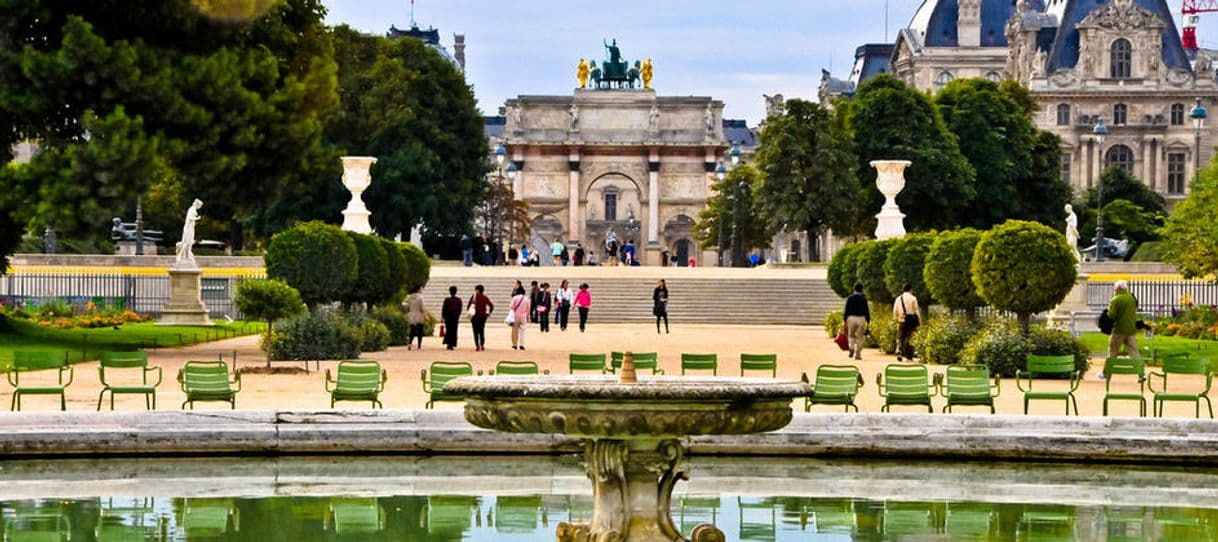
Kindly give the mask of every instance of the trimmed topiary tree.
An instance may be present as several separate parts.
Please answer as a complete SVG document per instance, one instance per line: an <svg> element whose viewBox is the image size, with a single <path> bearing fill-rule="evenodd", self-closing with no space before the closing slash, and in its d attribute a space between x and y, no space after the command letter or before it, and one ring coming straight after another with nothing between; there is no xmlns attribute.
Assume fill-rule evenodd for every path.
<svg viewBox="0 0 1218 542"><path fill-rule="evenodd" d="M937 235L927 255L923 272L923 280L927 289L937 302L954 311L963 311L974 317L976 308L985 304L978 294L972 280L971 263L975 248L981 237L981 231L969 228L946 231Z"/></svg>
<svg viewBox="0 0 1218 542"><path fill-rule="evenodd" d="M923 310L936 302L935 298L926 287L923 277L923 272L927 256L936 236L933 232L910 234L902 238L895 240L886 255L884 266L884 277L887 288L894 298L902 292L905 284L912 285L914 294Z"/></svg>
<svg viewBox="0 0 1218 542"><path fill-rule="evenodd" d="M888 289L885 279L884 268L888 252L895 242L891 240L870 240L860 244L859 252L857 256L856 277L857 281L863 284L864 294L869 301L883 304L891 303L897 295Z"/></svg>
<svg viewBox="0 0 1218 542"><path fill-rule="evenodd" d="M1052 309L1062 301L1074 286L1077 276L1076 261L1064 235L1047 226L1033 222L1011 220L983 234L975 249L970 267L973 281L981 298L994 308L1015 313L1018 317L1021 331L1027 336L1030 319L1033 314Z"/></svg>
<svg viewBox="0 0 1218 542"><path fill-rule="evenodd" d="M405 257L394 241L385 238L377 237L385 253L388 272L388 279L382 286L379 297L375 304L380 305L397 305L403 300L407 274L407 265Z"/></svg>
<svg viewBox="0 0 1218 542"><path fill-rule="evenodd" d="M431 264L431 260L421 248L409 243L398 243L402 254L405 258L407 271L406 275L405 288L407 292L411 291L417 287L425 287L429 280Z"/></svg>
<svg viewBox="0 0 1218 542"><path fill-rule="evenodd" d="M853 291L853 287L856 282L857 260L859 250L862 245L858 243L851 243L845 245L833 255L827 270L827 280L832 290L842 298L848 297Z"/></svg>
<svg viewBox="0 0 1218 542"><path fill-rule="evenodd" d="M350 305L358 303L364 303L370 306L374 305L383 299L390 277L386 256L383 248L377 237L348 231L347 236L354 242L358 261L356 279L350 288L342 298L343 304Z"/></svg>
<svg viewBox="0 0 1218 542"><path fill-rule="evenodd" d="M282 281L271 279L253 279L240 282L237 287L235 302L238 309L246 318L260 320L268 324L262 347L267 351L267 367L271 366L270 347L272 339L274 322L303 313L306 309L298 291Z"/></svg>
<svg viewBox="0 0 1218 542"><path fill-rule="evenodd" d="M298 291L303 302L312 309L318 305L340 300L351 288L357 276L358 259L354 242L340 228L317 221L303 223L274 235L264 257L268 277L284 281Z"/></svg>

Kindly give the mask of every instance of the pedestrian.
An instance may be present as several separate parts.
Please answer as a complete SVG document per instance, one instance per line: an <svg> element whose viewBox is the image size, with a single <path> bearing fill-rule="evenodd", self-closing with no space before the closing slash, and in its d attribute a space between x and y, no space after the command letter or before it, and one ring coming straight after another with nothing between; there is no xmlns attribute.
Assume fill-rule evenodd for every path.
<svg viewBox="0 0 1218 542"><path fill-rule="evenodd" d="M514 246L510 246L508 252L507 257L509 262L519 262L519 254Z"/></svg>
<svg viewBox="0 0 1218 542"><path fill-rule="evenodd" d="M522 283L520 280L516 280L514 285L510 293L510 297L517 295L517 292L522 293L525 291Z"/></svg>
<svg viewBox="0 0 1218 542"><path fill-rule="evenodd" d="M416 286L409 295L406 302L409 327L409 332L407 345L409 351L411 348L411 342L417 340L417 344L416 349L421 350L423 336L426 317L425 305L421 293L421 287Z"/></svg>
<svg viewBox="0 0 1218 542"><path fill-rule="evenodd" d="M571 254L568 248L564 246L564 247L560 255L560 262L563 267L570 265L571 258Z"/></svg>
<svg viewBox="0 0 1218 542"><path fill-rule="evenodd" d="M455 286L449 286L449 297L446 298L442 306L441 316L444 322L444 342L447 350L454 350L458 345L458 330L459 322L463 309L463 304L461 299L458 295L458 288Z"/></svg>
<svg viewBox="0 0 1218 542"><path fill-rule="evenodd" d="M563 251L565 250L565 246L558 237L550 246L553 259L553 263L556 267L561 264Z"/></svg>
<svg viewBox="0 0 1218 542"><path fill-rule="evenodd" d="M902 294L895 299L893 307L893 316L897 323L898 329L897 347L898 361L903 361L903 359L913 360L915 356L910 340L911 336L920 324L919 307L917 298L912 292L912 284L905 283Z"/></svg>
<svg viewBox="0 0 1218 542"><path fill-rule="evenodd" d="M1136 336L1138 328L1137 310L1137 299L1128 291L1128 282L1119 279L1114 285L1114 292L1107 309L1108 315L1112 322L1112 330L1109 342L1109 357L1117 357L1120 353L1121 347L1125 346L1126 354L1131 358L1139 359L1140 355L1137 345Z"/></svg>
<svg viewBox="0 0 1218 542"><path fill-rule="evenodd" d="M575 297L574 304L577 308L579 312L579 325L581 333L585 331L587 319L591 304L591 296L588 283L583 283L579 286L579 290Z"/></svg>
<svg viewBox="0 0 1218 542"><path fill-rule="evenodd" d="M580 247L575 250L573 258L573 264L576 266L583 266L585 262L585 253L582 247Z"/></svg>
<svg viewBox="0 0 1218 542"><path fill-rule="evenodd" d="M467 305L467 311L471 306L473 310L471 317L471 325L473 332L476 351L485 351L485 327L488 317L493 313L494 305L490 298L485 295L483 285L479 284L475 286L475 293L471 298Z"/></svg>
<svg viewBox="0 0 1218 542"><path fill-rule="evenodd" d="M749 259L750 267L754 268L758 266L761 261L761 255L755 251L750 254Z"/></svg>
<svg viewBox="0 0 1218 542"><path fill-rule="evenodd" d="M570 288L568 280L563 280L560 285L558 292L558 309L560 330L564 331L567 329L570 311L575 299L575 292Z"/></svg>
<svg viewBox="0 0 1218 542"><path fill-rule="evenodd" d="M524 266L529 266L529 258L530 252L527 245L522 245L519 251L519 265Z"/></svg>
<svg viewBox="0 0 1218 542"><path fill-rule="evenodd" d="M553 298L550 289L549 283L542 283L540 291L538 295L538 303L535 310L538 316L538 321L540 325L539 330L542 333L548 333L550 325L550 314L553 302Z"/></svg>
<svg viewBox="0 0 1218 542"><path fill-rule="evenodd" d="M488 239L483 235L480 240L481 260L483 266L488 266L492 265L492 258L491 245Z"/></svg>
<svg viewBox="0 0 1218 542"><path fill-rule="evenodd" d="M598 258L595 251L588 254L588 258L587 265L592 266L598 266L599 264Z"/></svg>
<svg viewBox="0 0 1218 542"><path fill-rule="evenodd" d="M531 282L529 293L530 309L528 320L530 322L536 323L538 320L538 312L537 307L540 300L540 294L541 290L537 281L535 280Z"/></svg>
<svg viewBox="0 0 1218 542"><path fill-rule="evenodd" d="M669 297L668 290L664 279L660 279L656 287L653 292L653 314L656 318L656 324L657 334L660 334L660 322L663 318L664 326L664 332L669 334L668 313L667 308Z"/></svg>
<svg viewBox="0 0 1218 542"><path fill-rule="evenodd" d="M662 267L668 267L670 260L670 252L667 246L664 246L661 251L661 259Z"/></svg>
<svg viewBox="0 0 1218 542"><path fill-rule="evenodd" d="M852 295L847 297L843 311L844 324L847 332L849 350L847 356L857 360L861 360L861 351L863 347L864 337L867 327L870 323L870 315L868 303L863 293L863 287L862 283L855 283Z"/></svg>
<svg viewBox="0 0 1218 542"><path fill-rule="evenodd" d="M511 340L513 349L525 350L525 333L531 304L522 287L512 298L507 317L505 321L511 328Z"/></svg>
<svg viewBox="0 0 1218 542"><path fill-rule="evenodd" d="M636 259L636 247L632 239L627 241L623 248L623 262L628 266L634 266Z"/></svg>
<svg viewBox="0 0 1218 542"><path fill-rule="evenodd" d="M459 244L462 255L463 265L469 267L473 265L473 244L471 239L468 234L463 234Z"/></svg>

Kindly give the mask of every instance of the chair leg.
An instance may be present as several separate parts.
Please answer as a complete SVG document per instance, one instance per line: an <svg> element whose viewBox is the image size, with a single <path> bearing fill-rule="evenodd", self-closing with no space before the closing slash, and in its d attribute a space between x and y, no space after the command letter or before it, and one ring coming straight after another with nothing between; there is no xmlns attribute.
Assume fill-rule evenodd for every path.
<svg viewBox="0 0 1218 542"><path fill-rule="evenodd" d="M1029 401L1026 397L1024 400L1024 414L1026 415L1028 414L1029 406Z"/></svg>
<svg viewBox="0 0 1218 542"><path fill-rule="evenodd" d="M1203 399L1205 399L1210 416L1211 419L1215 418L1214 417L1212 403L1208 396L1202 396Z"/></svg>
<svg viewBox="0 0 1218 542"><path fill-rule="evenodd" d="M14 390L10 406L10 411L14 411L17 410L17 399L19 396L19 392L16 390Z"/></svg>
<svg viewBox="0 0 1218 542"><path fill-rule="evenodd" d="M115 395L112 390L110 400L110 407L113 412L115 409Z"/></svg>
<svg viewBox="0 0 1218 542"><path fill-rule="evenodd" d="M1072 404L1073 404L1075 415L1077 416L1081 415L1078 407L1076 395L1075 397L1072 393L1069 397Z"/></svg>
<svg viewBox="0 0 1218 542"><path fill-rule="evenodd" d="M1108 416L1108 411L1109 413L1108 406L1109 400L1107 397L1103 400L1102 407L1102 416Z"/></svg>
<svg viewBox="0 0 1218 542"><path fill-rule="evenodd" d="M61 411L66 411L66 394L63 392L60 393L61 401Z"/></svg>
<svg viewBox="0 0 1218 542"><path fill-rule="evenodd" d="M103 388L99 393L99 398L98 398L96 410L100 411L101 406L105 392L106 392L106 388Z"/></svg>
<svg viewBox="0 0 1218 542"><path fill-rule="evenodd" d="M1140 400L1140 410L1139 408L1140 417L1145 417L1146 415L1146 402L1144 398L1143 398L1141 399Z"/></svg>

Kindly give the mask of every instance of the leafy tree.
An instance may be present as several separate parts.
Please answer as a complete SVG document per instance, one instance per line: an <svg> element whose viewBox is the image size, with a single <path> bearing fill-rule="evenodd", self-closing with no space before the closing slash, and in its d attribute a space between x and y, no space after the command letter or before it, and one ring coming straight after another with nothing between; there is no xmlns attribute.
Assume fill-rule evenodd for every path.
<svg viewBox="0 0 1218 542"><path fill-rule="evenodd" d="M355 242L343 231L337 227L319 222L307 222L273 235L264 258L268 277L284 281L299 291L302 299L311 309L320 304L341 300L345 294L351 290L357 279L358 258Z"/></svg>
<svg viewBox="0 0 1218 542"><path fill-rule="evenodd" d="M252 279L239 282L234 300L238 309L245 317L265 321L268 326L262 348L267 351L267 367L271 366L270 347L272 343L273 327L275 321L298 315L307 311L298 291L282 281L270 279Z"/></svg>
<svg viewBox="0 0 1218 542"><path fill-rule="evenodd" d="M949 132L938 112L928 97L891 76L881 75L868 80L860 86L849 110L849 117L858 164L861 199L859 215L863 220L853 226L853 233L860 234L873 230L876 222L872 219L883 204L883 197L875 186L876 172L870 165L870 161L889 159L909 160L913 163L905 172L907 183L896 199L906 216L905 224L912 231L951 228L965 222L975 193L973 187L974 171L960 151L956 137Z"/></svg>
<svg viewBox="0 0 1218 542"><path fill-rule="evenodd" d="M927 307L935 303L936 299L928 289L924 280L924 269L930 249L936 238L936 233L930 232L910 234L894 241L885 258L884 268L884 280L888 290L894 296L904 291L904 285L908 284L912 286L914 295L918 298L922 307Z"/></svg>
<svg viewBox="0 0 1218 542"><path fill-rule="evenodd" d="M699 219L694 228L695 235L704 249L716 249L721 245L733 248L732 265L736 267L747 267L748 263L744 255L755 248L768 246L770 241L764 216L759 206L758 192L762 184L757 170L748 164L741 164L730 170L722 181L716 180L712 186L713 195L707 200L707 206L699 215ZM720 242L721 232L725 238Z"/></svg>
<svg viewBox="0 0 1218 542"><path fill-rule="evenodd" d="M1200 171L1198 178L1193 182L1187 198L1176 205L1163 230L1163 240L1159 243L1164 260L1177 266L1181 274L1188 278L1211 276L1218 272L1218 220L1214 220L1214 209L1218 209L1218 167L1212 164Z"/></svg>
<svg viewBox="0 0 1218 542"><path fill-rule="evenodd" d="M424 287L429 282L431 265L431 260L421 248L409 243L399 243L400 250L405 259L407 272L407 276L405 284L407 291Z"/></svg>
<svg viewBox="0 0 1218 542"><path fill-rule="evenodd" d="M857 281L856 273L858 265L858 257L862 243L851 243L845 245L834 254L827 269L827 280L832 290L842 298L848 297L853 291L854 285Z"/></svg>
<svg viewBox="0 0 1218 542"><path fill-rule="evenodd" d="M894 244L894 240L869 240L861 243L857 257L857 265L856 276L858 281L864 285L864 294L869 301L882 304L890 302L895 299L896 293L889 290L885 279L884 266L886 262L888 252Z"/></svg>
<svg viewBox="0 0 1218 542"><path fill-rule="evenodd" d="M783 231L805 231L810 239L816 239L826 227L847 232L856 212L857 179L854 170L849 138L836 122L833 113L817 104L797 99L787 101L784 114L768 118L761 135L761 143L757 152L757 161L764 178L759 194L760 208L768 223L768 234Z"/></svg>
<svg viewBox="0 0 1218 542"><path fill-rule="evenodd" d="M1019 210L1015 217L1053 226L1064 225L1064 206L1073 197L1073 188L1061 178L1061 139L1051 132L1038 130L1032 146L1032 168L1027 176L1021 179L1017 185L1017 198L1020 204Z"/></svg>
<svg viewBox="0 0 1218 542"><path fill-rule="evenodd" d="M472 91L455 65L418 40L409 38L393 39L364 35L344 25L330 30L339 64L340 112L326 122L326 139L347 154L372 155L379 159L372 172L375 181L364 194L372 214L373 228L381 235L390 237L407 232L421 222L432 231L454 233L464 231L473 218L473 211L486 186L484 175L488 170L486 141L482 121Z"/></svg>
<svg viewBox="0 0 1218 542"><path fill-rule="evenodd" d="M976 308L985 304L979 296L973 283L970 268L975 248L982 235L980 231L969 228L942 232L936 237L930 248L923 271L923 279L927 289L937 301L953 311L963 311L973 315Z"/></svg>
<svg viewBox="0 0 1218 542"><path fill-rule="evenodd" d="M1123 169L1114 166L1106 169L1103 173L1100 180L1100 191L1090 187L1084 194L1084 208L1093 210L1100 207L1099 203L1101 197L1104 204L1119 199L1124 199L1140 207L1147 212L1155 214L1164 214L1166 202L1163 196L1152 190L1145 184Z"/></svg>
<svg viewBox="0 0 1218 542"><path fill-rule="evenodd" d="M1085 245L1090 245L1095 236L1096 222L1096 211L1102 198L1105 236L1110 238L1125 237L1137 243L1159 240L1158 229L1166 221L1165 199L1127 172L1119 168L1110 167L1101 175L1100 190L1091 187L1084 194L1081 202L1075 203L1075 210L1078 215L1080 235Z"/></svg>
<svg viewBox="0 0 1218 542"><path fill-rule="evenodd" d="M351 305L358 303L364 303L370 306L375 304L382 299L386 286L389 282L389 269L384 249L378 239L373 236L348 231L343 232L353 241L357 255L356 278L351 287L341 298L344 304Z"/></svg>
<svg viewBox="0 0 1218 542"><path fill-rule="evenodd" d="M1077 275L1076 260L1062 233L1039 223L1011 220L983 234L975 249L970 266L973 282L980 297L994 308L1015 313L1025 337L1028 333L1031 315L1054 308L1061 302L1074 286Z"/></svg>
<svg viewBox="0 0 1218 542"><path fill-rule="evenodd" d="M381 305L395 305L402 300L408 273L406 258L395 242L384 238L377 238L380 243L385 254L387 267L388 277L379 292L378 298L374 304Z"/></svg>

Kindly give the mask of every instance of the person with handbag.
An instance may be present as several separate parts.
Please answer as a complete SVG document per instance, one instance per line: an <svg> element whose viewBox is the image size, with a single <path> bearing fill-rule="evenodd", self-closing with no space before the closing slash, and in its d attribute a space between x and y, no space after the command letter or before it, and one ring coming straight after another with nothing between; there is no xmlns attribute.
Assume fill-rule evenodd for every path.
<svg viewBox="0 0 1218 542"><path fill-rule="evenodd" d="M579 286L579 290L575 297L574 304L577 308L579 312L579 326L581 334L585 330L592 299L588 283L583 283Z"/></svg>
<svg viewBox="0 0 1218 542"><path fill-rule="evenodd" d="M425 304L421 294L421 287L415 286L406 300L408 321L409 324L407 348L411 351L411 343L417 340L416 350L421 350L426 320L426 315Z"/></svg>
<svg viewBox="0 0 1218 542"><path fill-rule="evenodd" d="M843 313L845 331L848 341L848 357L861 361L861 353L864 342L864 337L867 327L870 323L870 313L868 303L863 293L863 287L862 283L855 283L852 294L846 298Z"/></svg>
<svg viewBox="0 0 1218 542"><path fill-rule="evenodd" d="M483 285L479 284L475 286L475 292L467 304L467 309L470 315L471 324L473 332L476 351L485 351L485 329L486 321L493 312L494 308L494 304L484 293L484 289Z"/></svg>
<svg viewBox="0 0 1218 542"><path fill-rule="evenodd" d="M449 286L449 292L450 296L446 298L442 306L441 315L445 327L444 332L444 343L447 350L453 350L457 347L458 341L458 327L463 305L461 298L457 294L459 289L455 286Z"/></svg>
<svg viewBox="0 0 1218 542"><path fill-rule="evenodd" d="M653 292L653 314L656 318L656 324L657 334L660 334L660 322L663 318L665 333L670 333L669 328L667 306L669 295L665 280L661 278Z"/></svg>
<svg viewBox="0 0 1218 542"><path fill-rule="evenodd" d="M542 283L540 291L537 297L538 301L535 309L538 315L539 332L544 333L549 332L550 322L550 314L553 303L553 297L549 289L550 287L549 283Z"/></svg>
<svg viewBox="0 0 1218 542"><path fill-rule="evenodd" d="M1112 322L1109 344L1109 357L1118 357L1123 346L1128 357L1136 359L1140 358L1137 342L1138 321L1137 300L1129 291L1127 281L1119 280L1114 285L1114 295L1111 299L1107 309L1107 313Z"/></svg>
<svg viewBox="0 0 1218 542"><path fill-rule="evenodd" d="M511 340L513 349L525 350L525 328L528 323L531 305L532 305L522 288L515 293L511 301L505 322L511 329Z"/></svg>
<svg viewBox="0 0 1218 542"><path fill-rule="evenodd" d="M560 331L564 331L567 329L570 311L576 295L569 285L569 281L564 279L561 283L558 292L558 311Z"/></svg>
<svg viewBox="0 0 1218 542"><path fill-rule="evenodd" d="M906 282L902 294L895 299L893 307L893 315L898 327L897 349L898 361L902 361L905 359L912 360L916 357L909 339L920 324L918 299L912 292L912 284Z"/></svg>

